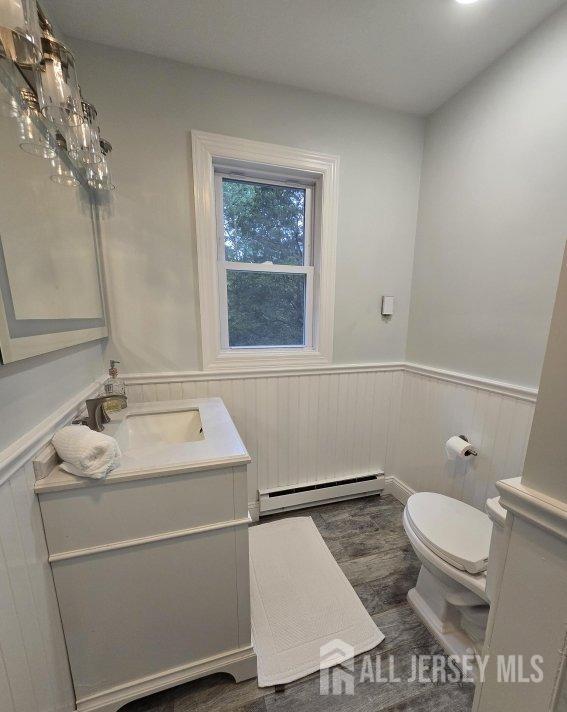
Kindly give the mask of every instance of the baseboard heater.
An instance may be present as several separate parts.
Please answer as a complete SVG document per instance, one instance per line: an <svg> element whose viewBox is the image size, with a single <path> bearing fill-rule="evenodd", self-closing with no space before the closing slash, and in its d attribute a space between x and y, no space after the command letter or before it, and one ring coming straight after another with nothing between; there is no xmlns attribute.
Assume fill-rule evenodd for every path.
<svg viewBox="0 0 567 712"><path fill-rule="evenodd" d="M337 479L332 481L300 484L294 486L269 489L259 491L259 503L260 515L290 509L306 507L316 503L320 503L362 496L367 494L378 493L384 489L385 481L384 472Z"/></svg>

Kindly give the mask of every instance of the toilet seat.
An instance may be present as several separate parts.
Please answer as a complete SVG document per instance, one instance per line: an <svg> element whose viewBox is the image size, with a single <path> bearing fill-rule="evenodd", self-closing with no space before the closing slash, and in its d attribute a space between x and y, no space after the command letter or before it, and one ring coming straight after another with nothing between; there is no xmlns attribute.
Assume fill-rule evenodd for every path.
<svg viewBox="0 0 567 712"><path fill-rule="evenodd" d="M458 500L435 493L423 492L410 495L406 505L407 520L412 530L422 543L435 554L449 564L460 570L473 574L483 573L487 568L492 528L492 523L486 514Z"/></svg>

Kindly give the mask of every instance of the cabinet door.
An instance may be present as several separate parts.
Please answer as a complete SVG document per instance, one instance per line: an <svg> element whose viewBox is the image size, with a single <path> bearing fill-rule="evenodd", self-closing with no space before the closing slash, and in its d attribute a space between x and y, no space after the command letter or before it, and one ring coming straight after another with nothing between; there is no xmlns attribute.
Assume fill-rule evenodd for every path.
<svg viewBox="0 0 567 712"><path fill-rule="evenodd" d="M110 688L227 651L238 647L238 613L235 556L236 529L228 528L53 563L53 569L76 692L78 700Z"/></svg>

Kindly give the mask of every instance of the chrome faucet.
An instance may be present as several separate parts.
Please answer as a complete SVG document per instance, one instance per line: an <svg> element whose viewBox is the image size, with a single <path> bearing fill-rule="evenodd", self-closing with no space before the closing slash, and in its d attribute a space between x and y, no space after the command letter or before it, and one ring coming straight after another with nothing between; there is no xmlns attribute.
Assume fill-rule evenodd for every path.
<svg viewBox="0 0 567 712"><path fill-rule="evenodd" d="M104 429L104 424L110 422L110 418L103 407L105 402L112 399L121 398L126 404L126 396L118 395L100 396L86 400L87 415L82 422L96 432L102 432Z"/></svg>

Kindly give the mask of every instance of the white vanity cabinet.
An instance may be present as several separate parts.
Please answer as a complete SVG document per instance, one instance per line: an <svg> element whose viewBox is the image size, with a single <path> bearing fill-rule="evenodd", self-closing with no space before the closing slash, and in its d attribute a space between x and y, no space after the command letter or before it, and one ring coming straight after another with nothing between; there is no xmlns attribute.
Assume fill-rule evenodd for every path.
<svg viewBox="0 0 567 712"><path fill-rule="evenodd" d="M177 462L167 461L167 446L160 453L135 453L103 482L72 477L57 467L47 478L36 483L77 698L77 710L114 712L128 701L189 680L222 671L232 674L237 681L256 676L256 662L250 639L247 487L246 466L250 459L220 399L183 402L199 408L206 444L187 443L186 461L179 463L180 447L177 443L169 453ZM231 446L222 435L222 427L234 429ZM216 463L212 452L216 435L222 440ZM144 413L144 405L127 409L132 414ZM153 472L141 466L149 460ZM145 408L154 411L157 403Z"/></svg>

